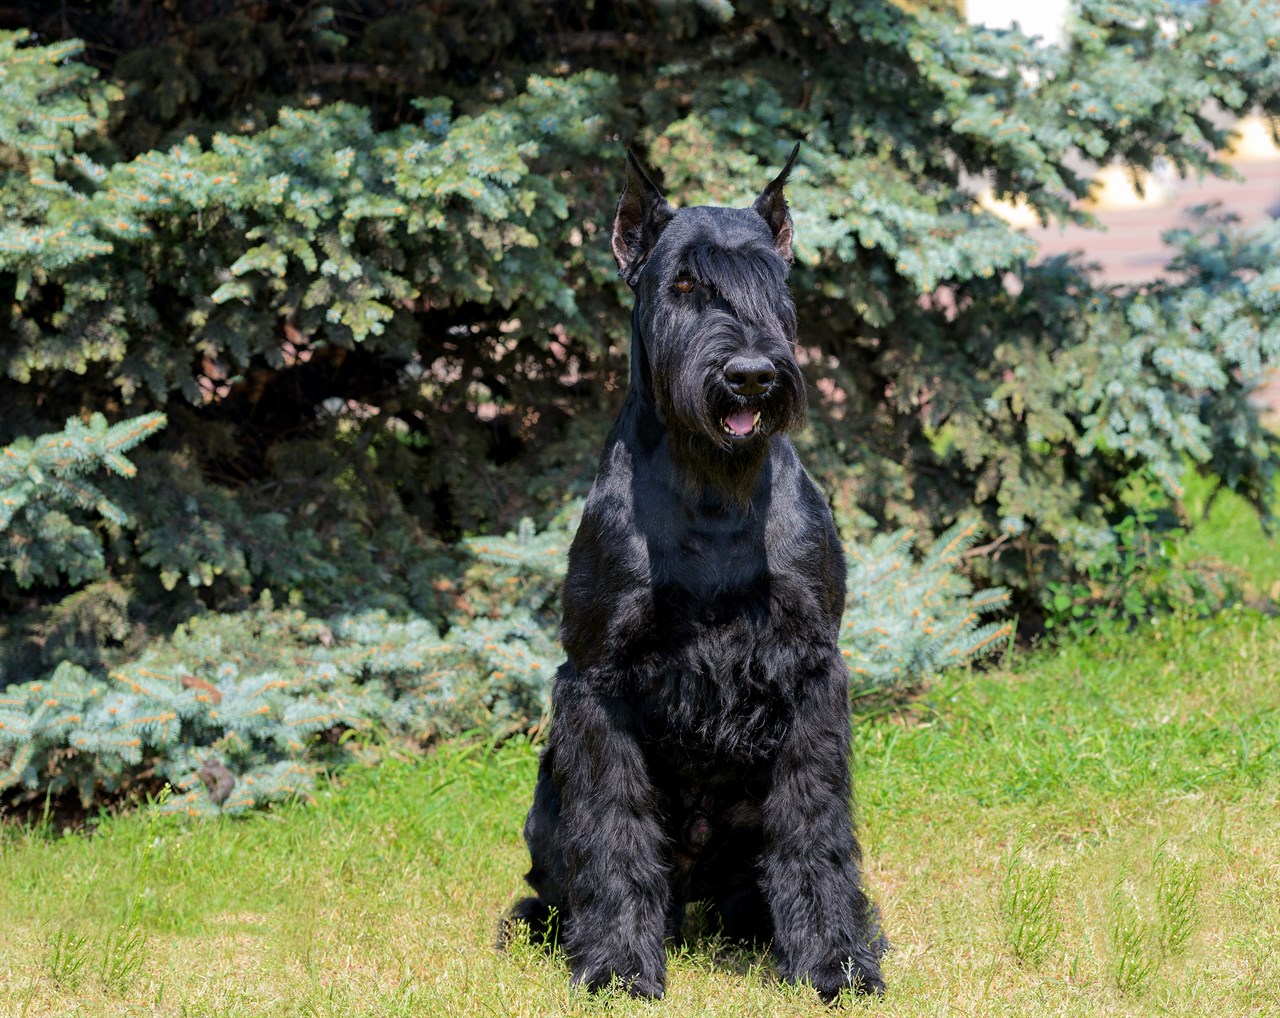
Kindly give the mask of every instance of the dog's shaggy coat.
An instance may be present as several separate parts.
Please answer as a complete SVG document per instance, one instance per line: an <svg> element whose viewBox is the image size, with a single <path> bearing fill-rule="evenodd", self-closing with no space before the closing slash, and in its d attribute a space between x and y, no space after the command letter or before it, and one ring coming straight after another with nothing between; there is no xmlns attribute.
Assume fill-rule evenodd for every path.
<svg viewBox="0 0 1280 1018"><path fill-rule="evenodd" d="M631 392L610 434L570 555L561 635L567 656L554 684L552 728L524 831L533 862L527 878L535 892L510 913L546 935L558 927L577 984L599 989L616 980L634 995L663 995L666 938L678 937L687 901L706 901L728 937L772 943L783 978L811 982L828 1001L844 988L882 993L879 959L886 945L863 889L850 813L848 676L835 642L845 595L845 565L830 511L785 434L805 419L805 382L795 358L796 318L787 284L793 228L782 191L795 151L784 169L749 209L696 207L674 210L631 157L613 228L613 248L621 273L634 290Z"/></svg>

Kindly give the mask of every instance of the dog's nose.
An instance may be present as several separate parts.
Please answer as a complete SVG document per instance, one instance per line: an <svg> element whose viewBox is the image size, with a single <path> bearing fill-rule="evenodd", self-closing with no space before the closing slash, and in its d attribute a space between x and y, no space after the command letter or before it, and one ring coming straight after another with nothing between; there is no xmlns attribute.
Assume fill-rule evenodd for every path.
<svg viewBox="0 0 1280 1018"><path fill-rule="evenodd" d="M772 363L768 358L739 356L730 360L724 369L724 376L729 387L736 395L743 396L757 395L767 390L777 374Z"/></svg>

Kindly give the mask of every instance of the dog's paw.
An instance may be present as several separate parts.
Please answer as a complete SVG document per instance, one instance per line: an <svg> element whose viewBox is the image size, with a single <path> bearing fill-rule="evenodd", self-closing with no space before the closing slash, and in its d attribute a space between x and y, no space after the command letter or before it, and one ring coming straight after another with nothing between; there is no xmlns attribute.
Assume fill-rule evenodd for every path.
<svg viewBox="0 0 1280 1018"><path fill-rule="evenodd" d="M582 986L592 993L611 990L618 990L636 998L662 999L665 991L663 978L659 975L637 974L623 977L611 968L602 967L594 970L587 969L575 970L571 982L573 986Z"/></svg>
<svg viewBox="0 0 1280 1018"><path fill-rule="evenodd" d="M874 961L846 959L840 962L824 966L820 970L810 974L809 979L824 1002L833 1005L842 992L850 990L857 995L880 996L885 993L886 986L878 965Z"/></svg>
<svg viewBox="0 0 1280 1018"><path fill-rule="evenodd" d="M560 916L556 906L549 905L534 897L525 897L518 902L500 919L496 946L500 950L506 950L514 940L524 937L532 944L549 952L554 951L558 940Z"/></svg>

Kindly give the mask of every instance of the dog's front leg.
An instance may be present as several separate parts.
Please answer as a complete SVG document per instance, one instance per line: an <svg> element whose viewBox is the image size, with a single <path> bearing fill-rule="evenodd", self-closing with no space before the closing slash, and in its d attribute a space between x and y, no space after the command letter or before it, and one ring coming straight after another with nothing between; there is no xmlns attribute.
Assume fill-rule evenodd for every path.
<svg viewBox="0 0 1280 1018"><path fill-rule="evenodd" d="M665 983L664 935L669 893L658 807L644 756L633 729L631 711L620 698L598 694L584 682L565 681L562 673L555 705L556 746L555 778L562 802L569 905L564 942L572 964L574 984L594 990L608 986L614 977L634 996L662 997Z"/></svg>
<svg viewBox="0 0 1280 1018"><path fill-rule="evenodd" d="M828 1003L844 988L877 995L885 990L878 961L886 946L872 907L863 890L852 823L848 758L850 730L843 664L837 657L827 671L805 677L800 684L801 696L792 725L776 759L764 807L765 849L762 858L762 880L774 921L775 948L782 977L793 982L810 981Z"/></svg>

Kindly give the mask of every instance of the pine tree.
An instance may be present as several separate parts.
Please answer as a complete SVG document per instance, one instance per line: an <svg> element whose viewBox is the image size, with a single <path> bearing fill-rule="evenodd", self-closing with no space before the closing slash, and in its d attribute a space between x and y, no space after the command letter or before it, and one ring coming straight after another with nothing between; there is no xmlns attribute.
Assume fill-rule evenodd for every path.
<svg viewBox="0 0 1280 1018"><path fill-rule="evenodd" d="M586 491L605 430L626 388L630 299L615 275L607 240L625 142L639 151L677 202L746 202L803 138L789 193L797 229L796 296L804 362L815 394L801 454L832 497L845 537L883 565L897 560L873 536L909 528L938 580L961 564L978 586L1006 586L1026 621L1055 589L1113 558L1135 481L1159 483L1173 524L1187 464L1267 509L1280 453L1247 396L1280 358L1280 239L1206 216L1175 236L1180 252L1163 281L1137 290L1101 286L1070 259L1030 265L1030 242L982 208L973 180L1054 220L1084 222L1095 168L1116 161L1139 170L1164 159L1180 173L1225 175L1226 113L1280 114L1280 61L1262 0L1170 7L1152 0L1082 1L1065 47L1039 47L1018 32L966 28L945 5L801 0L675 5L639 0L590 4L405 4L371 21L364 4L280 0L210 18L205 4L95 1L60 10L19 0L0 15L39 30L0 33L0 442L31 456L69 420L109 431L163 414L169 426L129 454L138 475L43 467L2 481L26 499L0 531L0 678L24 688L72 665L87 683L143 659L154 636L209 609L245 613L266 590L312 619L374 618L427 627L461 653L455 698L430 700L453 731L485 703L497 728L533 723L554 657L552 579L536 565L548 523ZM925 578L904 588L890 619L859 622L850 660L884 682L934 669L936 626ZM466 536L510 531L526 515L542 524L514 542L511 574ZM942 551L972 520L1000 546L949 565ZM999 643L979 617L951 649ZM957 604L981 610L988 595L955 587ZM894 635L877 659L876 625Z"/></svg>
<svg viewBox="0 0 1280 1018"><path fill-rule="evenodd" d="M100 413L92 415L87 424L72 417L62 431L32 439L21 439L0 449L0 571L11 573L21 587L28 588L37 583L56 585L64 578L75 585L106 572L101 541L84 520L84 516L99 516L121 527L127 523L127 514L84 475L105 468L124 478L134 478L137 468L123 455L166 424L163 414L152 413L110 425Z"/></svg>
<svg viewBox="0 0 1280 1018"><path fill-rule="evenodd" d="M363 527L393 499L408 506L407 531L423 525L445 539L549 508L537 480L550 469L581 492L601 428L618 396L627 321L601 232L612 204L619 147L605 126L619 123L663 171L665 187L684 201L742 201L797 136L808 139L792 188L800 263L794 280L812 373L829 397L817 406L814 445L846 519L939 533L976 504L991 530L1006 516L1023 519L1022 555L1002 554L992 576L1032 595L1110 542L1115 490L1134 471L1150 470L1175 498L1184 455L1265 506L1277 455L1244 398L1278 351L1271 290L1275 236L1225 237L1155 296L1100 289L1068 262L1028 267L1029 242L979 206L961 176L982 174L998 196L1017 197L1043 216L1083 222L1091 180L1077 156L1144 167L1162 158L1182 172L1231 172L1212 153L1228 136L1203 107L1277 109L1280 81L1261 6L1235 1L1196 11L1143 2L1080 4L1069 48L1038 47L1016 32L969 29L925 5L790 3L785 17L750 0L659 16L656 8L603 5L577 26L549 18L543 5L517 4L500 13L414 7L357 32L337 10L291 19L282 3L256 43L237 14L179 40L185 14L152 23L117 69L143 83L159 72L150 47L260 45L262 53L225 68L206 65L184 92L120 91L93 80L70 42L34 47L21 32L4 41L6 163L0 269L16 297L4 365L9 439L49 423L34 395L52 385L65 415L119 402L135 410L185 408L160 465L192 475L190 497L227 521L195 548L164 562L177 527L140 504L140 533L155 533L147 559L173 583L300 583L327 570L323 543ZM273 496L303 470L315 483L279 519ZM366 499L335 498L332 481L354 470ZM325 97L393 95L391 114ZM284 46L306 56L265 74ZM281 561L252 551L292 544ZM229 102L248 89L253 113ZM475 67L498 69L481 87Z"/></svg>

